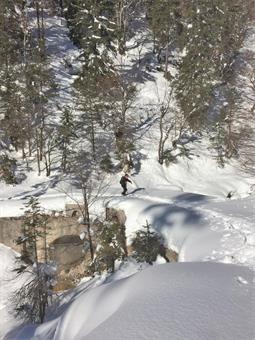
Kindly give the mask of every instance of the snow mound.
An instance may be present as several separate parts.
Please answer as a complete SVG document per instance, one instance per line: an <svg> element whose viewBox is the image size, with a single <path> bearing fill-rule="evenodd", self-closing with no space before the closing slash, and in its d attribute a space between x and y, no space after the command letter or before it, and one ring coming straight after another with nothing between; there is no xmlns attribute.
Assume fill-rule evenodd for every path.
<svg viewBox="0 0 255 340"><path fill-rule="evenodd" d="M0 278L2 279L6 274L8 272L13 268L15 260L18 254L15 251L8 247L0 243Z"/></svg>
<svg viewBox="0 0 255 340"><path fill-rule="evenodd" d="M16 324L13 316L9 314L10 305L9 307L10 302L10 298L14 291L19 288L22 284L22 282L16 279L12 271L15 267L15 263L17 255L19 255L15 251L8 247L0 243L0 322L1 320L0 327L0 340L2 337L12 326Z"/></svg>
<svg viewBox="0 0 255 340"><path fill-rule="evenodd" d="M252 287L253 273L247 268L238 266L207 262L209 263L188 263L166 264L150 267L130 277L86 291L78 296L62 316L38 327L34 334L34 339L70 340L74 339L113 340L138 340L142 339L179 340L187 339L206 340L212 339L231 340L235 339L250 340L254 338L255 331L253 319L254 311L252 303L253 285Z"/></svg>

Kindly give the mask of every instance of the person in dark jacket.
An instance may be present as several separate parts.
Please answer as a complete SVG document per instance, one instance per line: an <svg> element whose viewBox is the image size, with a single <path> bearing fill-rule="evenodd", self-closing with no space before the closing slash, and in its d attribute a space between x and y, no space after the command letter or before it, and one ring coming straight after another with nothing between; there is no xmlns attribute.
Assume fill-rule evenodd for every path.
<svg viewBox="0 0 255 340"><path fill-rule="evenodd" d="M130 175L126 174L125 175L121 177L120 183L123 189L122 195L126 195L127 189L127 182L133 183L132 182L129 178L129 176Z"/></svg>

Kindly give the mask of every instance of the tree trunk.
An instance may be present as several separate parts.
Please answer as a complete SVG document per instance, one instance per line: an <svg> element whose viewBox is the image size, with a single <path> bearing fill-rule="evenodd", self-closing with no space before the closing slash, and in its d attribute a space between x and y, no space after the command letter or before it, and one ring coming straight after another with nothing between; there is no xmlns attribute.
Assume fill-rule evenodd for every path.
<svg viewBox="0 0 255 340"><path fill-rule="evenodd" d="M163 155L164 151L163 136L163 117L161 113L159 126L160 132L160 136L158 148L158 161L162 166L164 159Z"/></svg>
<svg viewBox="0 0 255 340"><path fill-rule="evenodd" d="M44 222L43 229L44 245L44 261L46 264L48 260L47 251L47 226L46 222Z"/></svg>
<svg viewBox="0 0 255 340"><path fill-rule="evenodd" d="M85 184L82 189L83 193L84 210L84 214L83 219L84 217L84 222L86 223L87 227L88 236L90 251L91 259L93 262L94 258L94 252L92 239L91 232L90 216L89 209L89 204L88 202L87 189Z"/></svg>
<svg viewBox="0 0 255 340"><path fill-rule="evenodd" d="M95 140L95 131L94 120L92 117L91 122L91 138L92 148L93 158L95 161L96 157L96 153Z"/></svg>
<svg viewBox="0 0 255 340"><path fill-rule="evenodd" d="M63 172L66 172L67 156L67 147L65 142L64 141L62 152L62 164L61 164Z"/></svg>
<svg viewBox="0 0 255 340"><path fill-rule="evenodd" d="M165 58L165 77L167 77L168 69L168 65L169 61L168 63L169 53L169 45L168 43L166 47Z"/></svg>
<svg viewBox="0 0 255 340"><path fill-rule="evenodd" d="M38 131L36 128L36 153L37 161L38 173L39 177L41 173L40 160L40 153L39 140Z"/></svg>

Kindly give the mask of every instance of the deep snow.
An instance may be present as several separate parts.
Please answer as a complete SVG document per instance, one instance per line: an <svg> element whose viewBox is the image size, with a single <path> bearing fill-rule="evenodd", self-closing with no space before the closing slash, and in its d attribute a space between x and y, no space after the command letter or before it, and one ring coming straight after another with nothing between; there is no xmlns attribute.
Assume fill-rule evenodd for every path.
<svg viewBox="0 0 255 340"><path fill-rule="evenodd" d="M13 313L9 313L12 309L10 302L12 294L21 286L25 279L17 278L16 274L14 274L12 270L15 268L15 264L16 258L19 254L14 251L10 248L0 244L0 339L3 339L9 329L12 329L12 327L16 326L20 323L14 317Z"/></svg>
<svg viewBox="0 0 255 340"><path fill-rule="evenodd" d="M178 162L167 167L157 164L157 141L159 137L155 110L166 89L163 74L155 73L139 85L139 97L136 106L140 115L141 124L136 134L136 144L139 151L131 175L133 184L129 186L130 196L124 197L120 196L119 175L107 177L109 188L92 208L94 215L103 214L106 205L123 209L127 217L126 228L129 243L135 231L148 221L152 227L163 235L166 245L178 251L179 261L184 263L160 265L135 274L140 268L133 262L126 263L112 278L98 278L82 284L72 291L63 295L60 300L60 308L48 314L49 322L38 328L30 325L24 329L14 328L19 325L8 312L10 295L22 282L10 279L16 254L10 249L0 245L0 337L11 331L4 339L64 339L68 340L77 339L158 339L249 340L255 338L253 321L254 309L252 286L254 280L255 258L255 177L242 171L237 161L230 161L223 169L219 168L205 136L197 136L187 145L190 150L190 158L178 158ZM12 186L0 182L0 217L19 216L23 214L23 207L27 198L32 195L38 196L43 207L47 210L64 211L66 203L73 201L64 192L78 199L82 194L63 181L59 183L59 177L57 172L50 177L38 176L33 170L20 185ZM69 39L65 20L58 17L45 16L47 47L59 86L59 105L73 105L70 89L75 78L65 66L63 59L75 59L77 51ZM137 57L134 52L124 60L130 67L130 60ZM249 49L254 49L254 39L248 39ZM234 194L231 200L225 198L230 191Z"/></svg>
<svg viewBox="0 0 255 340"><path fill-rule="evenodd" d="M132 339L139 340L166 340L170 339L177 340L213 340L217 339L226 340L250 340L254 338L254 306L253 302L254 292L252 284L253 274L249 269L238 266L208 263L183 263L181 264L166 264L150 267L130 277L86 291L75 297L67 310L59 317L39 327L35 330L33 339L75 340L84 339L103 340L128 340ZM24 329L17 335L17 339L25 339L28 330Z"/></svg>

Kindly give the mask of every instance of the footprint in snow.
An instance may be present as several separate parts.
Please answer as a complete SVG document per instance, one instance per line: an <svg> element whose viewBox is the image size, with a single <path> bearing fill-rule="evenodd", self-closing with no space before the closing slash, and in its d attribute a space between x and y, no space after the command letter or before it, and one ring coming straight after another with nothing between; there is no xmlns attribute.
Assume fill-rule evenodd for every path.
<svg viewBox="0 0 255 340"><path fill-rule="evenodd" d="M237 280L240 284L246 284L244 285L248 284L248 281L243 278L244 277L239 276L238 275Z"/></svg>

